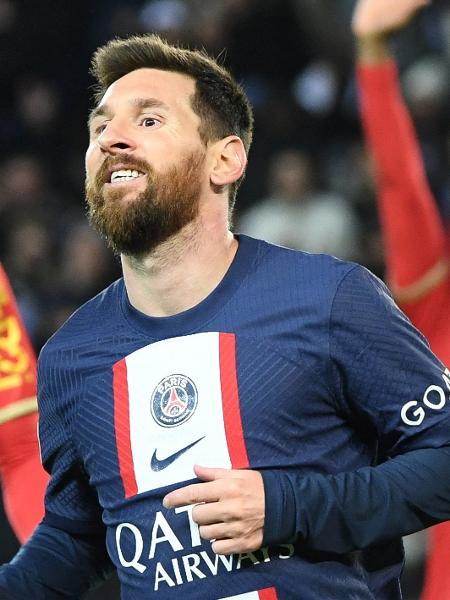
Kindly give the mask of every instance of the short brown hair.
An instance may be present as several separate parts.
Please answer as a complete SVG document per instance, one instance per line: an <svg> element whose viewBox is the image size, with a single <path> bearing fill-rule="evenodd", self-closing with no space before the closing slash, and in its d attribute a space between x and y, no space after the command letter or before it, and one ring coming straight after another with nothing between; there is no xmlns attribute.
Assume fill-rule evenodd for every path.
<svg viewBox="0 0 450 600"><path fill-rule="evenodd" d="M199 135L204 143L221 139L229 135L236 135L241 138L247 153L251 145L253 130L253 114L249 101L243 89L227 70L203 51L186 49L169 43L156 35L152 34L112 40L95 52L92 62L91 73L96 78L95 99L98 103L109 86L124 75L141 68L151 68L175 72L187 75L194 79L196 87L195 93L191 100L192 109L200 118ZM229 202L231 212L242 177L230 186Z"/></svg>

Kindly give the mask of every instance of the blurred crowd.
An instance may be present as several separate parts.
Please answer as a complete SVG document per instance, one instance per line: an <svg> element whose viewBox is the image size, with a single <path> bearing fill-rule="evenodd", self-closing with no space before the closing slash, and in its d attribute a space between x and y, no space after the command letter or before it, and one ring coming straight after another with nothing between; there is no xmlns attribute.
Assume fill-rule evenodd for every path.
<svg viewBox="0 0 450 600"><path fill-rule="evenodd" d="M84 152L87 142L86 118L92 104L89 62L94 49L112 37L154 31L170 40L205 49L222 60L244 85L256 111L255 139L245 182L241 189L234 215L234 230L313 252L325 252L362 263L383 277L383 248L375 209L372 165L364 149L360 131L354 75L354 57L350 21L355 0L86 0L0 0L0 106L0 180L0 258L9 274L36 351L73 310L120 275L119 264L88 225L84 213ZM450 147L450 0L437 0L395 42L406 97L419 133L429 179L444 219L450 218L449 179Z"/></svg>
<svg viewBox="0 0 450 600"><path fill-rule="evenodd" d="M354 0L125 0L69 1L43 0L38 5L30 0L0 0L1 97L0 142L5 151L0 155L0 256L10 276L30 333L37 350L75 308L119 275L118 263L86 223L83 194L84 178L83 155L87 140L85 123L91 100L89 64L93 49L112 37L154 30L169 39L206 49L223 60L244 84L256 110L255 140L245 184L241 190L234 218L235 229L279 243L316 252L326 252L363 263L381 276L383 272L383 255L373 195L372 169L361 142L353 70L353 44L349 26ZM430 180L444 217L449 215L448 170L450 146L449 126L450 2L436 2L396 42L407 98L419 131Z"/></svg>

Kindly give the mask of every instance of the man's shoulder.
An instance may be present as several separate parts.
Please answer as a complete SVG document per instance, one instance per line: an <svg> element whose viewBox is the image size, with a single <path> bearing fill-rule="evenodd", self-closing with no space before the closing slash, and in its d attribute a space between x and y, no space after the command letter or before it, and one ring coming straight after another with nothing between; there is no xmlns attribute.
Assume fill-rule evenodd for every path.
<svg viewBox="0 0 450 600"><path fill-rule="evenodd" d="M317 254L276 245L260 240L261 250L260 254L264 256L264 260L259 265L271 271L274 278L295 277L296 282L302 281L305 285L322 285L334 291L345 276L353 270L365 269L356 263L340 259L334 256L326 254ZM294 279L291 280L294 285Z"/></svg>
<svg viewBox="0 0 450 600"><path fill-rule="evenodd" d="M69 350L73 350L76 346L83 345L94 338L102 335L106 331L110 332L113 322L117 327L117 319L120 312L120 301L123 288L123 279L119 279L79 307L49 339L41 351L40 360L54 353Z"/></svg>
<svg viewBox="0 0 450 600"><path fill-rule="evenodd" d="M261 240L257 241L256 258L246 280L240 288L237 305L244 306L243 297L247 306L258 307L274 317L283 314L304 314L315 315L315 319L328 319L336 296L343 289L347 287L345 282L351 272L365 270L355 263L342 260L330 255L310 253L275 245Z"/></svg>

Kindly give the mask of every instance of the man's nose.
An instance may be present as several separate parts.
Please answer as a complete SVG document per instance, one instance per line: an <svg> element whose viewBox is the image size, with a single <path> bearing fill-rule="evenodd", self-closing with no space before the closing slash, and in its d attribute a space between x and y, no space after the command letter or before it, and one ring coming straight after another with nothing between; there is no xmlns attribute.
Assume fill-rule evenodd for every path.
<svg viewBox="0 0 450 600"><path fill-rule="evenodd" d="M125 127L111 120L108 123L102 133L98 136L97 141L102 151L111 155L118 154L135 149L135 141Z"/></svg>

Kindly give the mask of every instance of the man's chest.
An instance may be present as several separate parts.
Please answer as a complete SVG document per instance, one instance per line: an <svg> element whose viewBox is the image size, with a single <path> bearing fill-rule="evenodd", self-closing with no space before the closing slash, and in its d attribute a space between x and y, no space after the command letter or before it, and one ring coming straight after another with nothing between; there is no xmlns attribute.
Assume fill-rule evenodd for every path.
<svg viewBox="0 0 450 600"><path fill-rule="evenodd" d="M228 333L209 332L166 340L145 346L129 354L89 381L79 413L80 444L86 468L105 508L145 492L163 495L169 487L194 478L193 465L229 468L302 468L308 470L331 472L342 470L361 452L352 430L337 412L332 393L323 375L327 367L317 363L317 352L294 358L270 345L270 340L257 340Z"/></svg>

